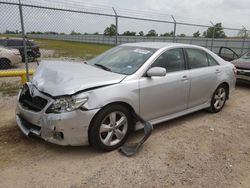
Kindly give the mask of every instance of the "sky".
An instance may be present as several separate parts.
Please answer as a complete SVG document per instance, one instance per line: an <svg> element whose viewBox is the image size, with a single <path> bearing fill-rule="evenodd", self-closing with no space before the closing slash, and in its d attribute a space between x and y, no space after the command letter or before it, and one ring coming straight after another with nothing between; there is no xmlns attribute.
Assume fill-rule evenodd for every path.
<svg viewBox="0 0 250 188"><path fill-rule="evenodd" d="M205 24L209 20L215 22L222 22L227 27L242 27L242 25L250 29L250 0L95 0L90 2L92 3L101 4L105 4L111 6L129 9L142 10L151 10L163 12L167 14L194 19L201 19ZM89 1L81 0L87 2Z"/></svg>
<svg viewBox="0 0 250 188"><path fill-rule="evenodd" d="M172 21L171 15L174 15L177 22L181 22L207 25L211 25L210 21L214 23L222 22L224 27L237 28L241 28L244 26L250 30L250 0L165 0L91 0L93 1L85 0L20 0L24 3L29 3L41 5L50 5L54 4L56 7L63 8L73 7L75 9L87 11L91 10L100 13L114 14L111 7L115 7L119 15L143 17ZM115 19L112 17L107 17L73 13L68 13L56 11L31 8L24 8L24 18L26 31L52 31L69 33L73 30L83 33L92 33L96 32L103 33L104 29L111 24L115 24ZM119 28L118 32L121 33L128 30L137 32L142 31L146 33L151 29L155 29L157 33L162 34L173 30L173 24L151 22L134 20L119 18ZM14 30L20 28L20 22L18 8L0 4L0 32L4 31L7 29ZM177 34L183 33L189 35L199 30L201 33L208 28L185 26L177 25ZM225 30L227 35L237 35L237 31ZM0 0L1 1L18 1L16 0Z"/></svg>

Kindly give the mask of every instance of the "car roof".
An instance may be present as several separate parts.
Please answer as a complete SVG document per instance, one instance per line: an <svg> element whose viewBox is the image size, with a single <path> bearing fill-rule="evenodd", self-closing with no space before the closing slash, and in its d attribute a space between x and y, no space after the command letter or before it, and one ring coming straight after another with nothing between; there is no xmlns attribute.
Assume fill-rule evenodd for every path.
<svg viewBox="0 0 250 188"><path fill-rule="evenodd" d="M140 42L138 43L130 43L122 44L122 46L129 46L138 47L151 48L158 49L172 47L192 47L199 48L203 49L204 48L199 46L187 44L176 43L166 42Z"/></svg>

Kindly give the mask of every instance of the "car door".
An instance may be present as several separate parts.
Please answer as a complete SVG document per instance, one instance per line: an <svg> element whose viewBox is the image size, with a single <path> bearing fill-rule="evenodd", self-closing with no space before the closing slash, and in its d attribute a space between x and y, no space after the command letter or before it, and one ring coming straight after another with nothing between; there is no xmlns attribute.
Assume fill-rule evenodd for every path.
<svg viewBox="0 0 250 188"><path fill-rule="evenodd" d="M171 49L166 51L161 54L151 66L152 67L161 67L166 68L167 74L163 77L150 77L144 76L139 80L140 94L140 114L147 120L151 120L181 111L187 109L188 95L190 85L189 76L189 72L186 68L184 57L183 49L179 48Z"/></svg>
<svg viewBox="0 0 250 188"><path fill-rule="evenodd" d="M217 84L217 78L221 71L220 68L214 59L202 49L190 48L186 48L185 51L189 69L190 81L191 85L190 86L190 93L188 103L188 108L192 108L206 103L210 101L213 91L215 88ZM210 57L210 61L209 59L208 57Z"/></svg>

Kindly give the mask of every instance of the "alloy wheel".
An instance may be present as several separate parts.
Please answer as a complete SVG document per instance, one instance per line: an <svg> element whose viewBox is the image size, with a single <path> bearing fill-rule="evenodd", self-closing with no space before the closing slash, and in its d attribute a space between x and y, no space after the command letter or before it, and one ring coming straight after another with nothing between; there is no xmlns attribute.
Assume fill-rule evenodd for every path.
<svg viewBox="0 0 250 188"><path fill-rule="evenodd" d="M113 146L117 144L122 141L122 140L125 136L128 130L128 120L126 116L122 112L116 111L107 115L103 120L100 127L99 132L99 136L102 143L107 146Z"/></svg>
<svg viewBox="0 0 250 188"><path fill-rule="evenodd" d="M224 88L223 87L219 87L214 96L214 108L218 110L222 108L226 100L226 92Z"/></svg>

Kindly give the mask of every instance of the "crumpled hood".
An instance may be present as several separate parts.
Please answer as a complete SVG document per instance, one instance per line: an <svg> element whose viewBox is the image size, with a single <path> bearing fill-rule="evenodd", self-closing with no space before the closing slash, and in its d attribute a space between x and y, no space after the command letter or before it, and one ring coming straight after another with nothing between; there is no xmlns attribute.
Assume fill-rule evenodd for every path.
<svg viewBox="0 0 250 188"><path fill-rule="evenodd" d="M122 81L126 76L120 74L109 72L93 66L82 63L69 62L57 61L42 61L39 66L33 77L32 83L36 86L37 89L53 96L70 95L82 90L118 83Z"/></svg>

